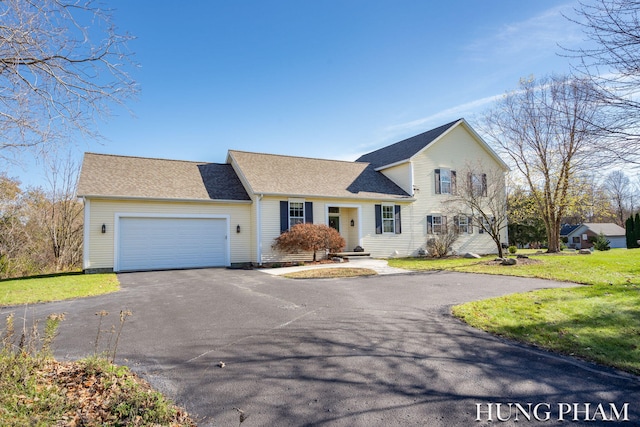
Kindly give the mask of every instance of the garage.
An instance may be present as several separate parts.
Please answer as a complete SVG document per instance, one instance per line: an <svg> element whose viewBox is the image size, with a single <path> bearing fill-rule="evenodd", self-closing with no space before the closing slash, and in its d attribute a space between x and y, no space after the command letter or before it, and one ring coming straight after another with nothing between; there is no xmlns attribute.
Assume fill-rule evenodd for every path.
<svg viewBox="0 0 640 427"><path fill-rule="evenodd" d="M228 218L212 217L160 217L138 216L121 216L116 219L117 228L116 235L115 271L129 271L215 267L227 266L229 262L228 229Z"/></svg>

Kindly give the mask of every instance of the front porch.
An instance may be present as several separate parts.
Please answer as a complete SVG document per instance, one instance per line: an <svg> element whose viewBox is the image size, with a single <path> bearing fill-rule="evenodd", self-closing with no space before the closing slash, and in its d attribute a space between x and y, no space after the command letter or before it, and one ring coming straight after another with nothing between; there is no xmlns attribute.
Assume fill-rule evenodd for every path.
<svg viewBox="0 0 640 427"><path fill-rule="evenodd" d="M360 206L354 205L333 204L327 205L326 214L326 224L338 231L345 240L346 244L344 253L357 253L362 254L362 252L354 252L355 247L361 246Z"/></svg>

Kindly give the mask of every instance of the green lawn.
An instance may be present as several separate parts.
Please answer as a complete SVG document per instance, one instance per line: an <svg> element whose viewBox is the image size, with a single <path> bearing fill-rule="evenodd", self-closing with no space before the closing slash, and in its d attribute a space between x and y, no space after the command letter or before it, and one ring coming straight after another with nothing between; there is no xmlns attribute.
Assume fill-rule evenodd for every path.
<svg viewBox="0 0 640 427"><path fill-rule="evenodd" d="M505 337L596 362L640 375L640 249L627 250L621 249L587 255L568 254L554 255L530 255L533 261L530 265L501 266L490 262L493 256L479 260L457 259L434 260L412 259L391 260L389 264L396 267L418 270L445 270L542 278L581 283L589 286L561 289L550 289L512 295L459 305L453 308L452 313L471 325Z"/></svg>
<svg viewBox="0 0 640 427"><path fill-rule="evenodd" d="M592 255L579 255L574 252L564 252L560 254L536 254L532 251L521 251L517 253L526 253L532 260L540 262L534 264L510 266L496 265L490 262L496 256L489 256L482 259L446 258L441 260L437 259L414 258L396 259L389 260L389 266L414 270L451 270L455 271L540 278L564 281L585 284L625 284L633 282L640 283L640 249L616 249L604 252L595 251Z"/></svg>
<svg viewBox="0 0 640 427"><path fill-rule="evenodd" d="M17 305L68 299L98 295L113 292L119 290L119 283L115 274L97 274L66 273L62 274L5 280L0 281L0 306Z"/></svg>

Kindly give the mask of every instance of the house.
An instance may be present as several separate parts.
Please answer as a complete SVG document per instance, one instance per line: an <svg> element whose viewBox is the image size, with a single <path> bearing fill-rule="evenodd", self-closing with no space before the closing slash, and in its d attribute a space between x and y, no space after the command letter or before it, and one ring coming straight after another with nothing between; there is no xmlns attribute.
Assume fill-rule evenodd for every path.
<svg viewBox="0 0 640 427"><path fill-rule="evenodd" d="M419 253L429 236L434 236L453 225L462 232L453 249L459 252L496 253L495 245L489 236L473 224L471 215L449 215L443 203L456 188L456 172L472 161L505 172L508 167L463 118L364 155L354 162L297 157L229 150L225 164L218 164L85 153L77 194L84 200L84 271L125 271L239 265L249 263L260 265L267 263L310 259L310 254L283 254L272 249L272 243L279 234L298 222L322 223L335 227L346 240L346 251L361 246L374 257L412 256Z"/></svg>
<svg viewBox="0 0 640 427"><path fill-rule="evenodd" d="M579 227L580 227L580 225L562 224L560 231L560 237L564 239L568 239L569 234L571 233Z"/></svg>
<svg viewBox="0 0 640 427"><path fill-rule="evenodd" d="M602 233L610 242L610 248L626 248L626 244L625 229L613 223L583 223L583 224L576 226L567 233L568 247L576 249L586 249L590 248L594 245L589 239L593 239Z"/></svg>

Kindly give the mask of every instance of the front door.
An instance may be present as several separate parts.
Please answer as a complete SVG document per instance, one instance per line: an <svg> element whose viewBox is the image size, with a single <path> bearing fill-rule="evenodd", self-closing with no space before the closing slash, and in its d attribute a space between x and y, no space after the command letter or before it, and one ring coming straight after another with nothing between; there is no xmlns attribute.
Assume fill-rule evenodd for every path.
<svg viewBox="0 0 640 427"><path fill-rule="evenodd" d="M328 219L329 219L329 226L335 229L339 232L340 232L340 216L332 216L330 215Z"/></svg>

